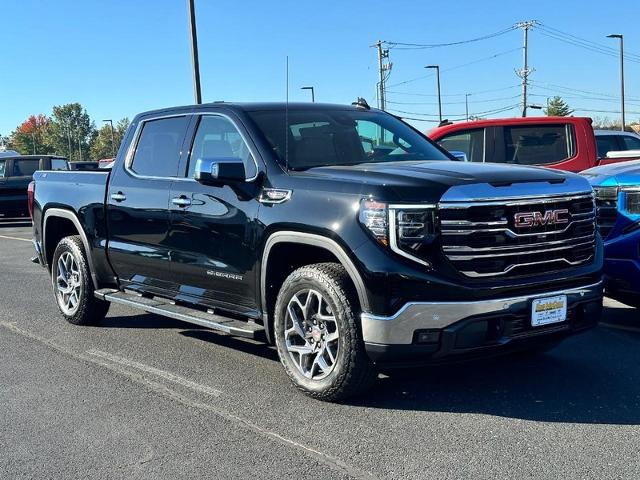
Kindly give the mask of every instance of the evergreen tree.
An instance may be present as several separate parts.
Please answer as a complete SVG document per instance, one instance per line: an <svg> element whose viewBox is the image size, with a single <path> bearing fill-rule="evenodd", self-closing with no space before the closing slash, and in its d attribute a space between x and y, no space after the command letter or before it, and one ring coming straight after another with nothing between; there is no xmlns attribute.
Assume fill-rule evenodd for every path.
<svg viewBox="0 0 640 480"><path fill-rule="evenodd" d="M567 116L574 112L565 101L559 96L554 96L548 103L548 107L544 111L547 116Z"/></svg>

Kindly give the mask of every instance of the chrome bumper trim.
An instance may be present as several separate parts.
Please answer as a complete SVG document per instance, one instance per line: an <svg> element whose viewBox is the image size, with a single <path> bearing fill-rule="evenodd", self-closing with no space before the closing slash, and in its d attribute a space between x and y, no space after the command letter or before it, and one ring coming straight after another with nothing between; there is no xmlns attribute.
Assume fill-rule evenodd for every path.
<svg viewBox="0 0 640 480"><path fill-rule="evenodd" d="M493 314L502 312L509 313L520 312L528 307L530 300L564 294L568 296L568 305L585 297L602 296L603 281L594 284L580 287L529 295L497 299L467 302L411 302L406 304L391 316L379 316L364 312L360 315L364 342L389 345L400 344L412 344L414 331L421 329L441 329L472 316Z"/></svg>

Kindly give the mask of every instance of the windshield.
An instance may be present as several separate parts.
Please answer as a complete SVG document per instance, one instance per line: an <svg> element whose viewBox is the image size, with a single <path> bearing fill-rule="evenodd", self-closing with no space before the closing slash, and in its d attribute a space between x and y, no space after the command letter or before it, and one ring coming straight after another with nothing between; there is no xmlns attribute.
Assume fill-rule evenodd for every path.
<svg viewBox="0 0 640 480"><path fill-rule="evenodd" d="M283 164L288 163L288 169L299 170L320 166L343 165L354 165L364 163L421 160L452 160L429 140L406 124L393 116L382 112L339 109L301 109L297 108L289 111L286 116L284 110L256 111L247 112L270 144L278 159ZM285 117L288 117L288 124L285 129ZM284 154L288 148L288 155Z"/></svg>

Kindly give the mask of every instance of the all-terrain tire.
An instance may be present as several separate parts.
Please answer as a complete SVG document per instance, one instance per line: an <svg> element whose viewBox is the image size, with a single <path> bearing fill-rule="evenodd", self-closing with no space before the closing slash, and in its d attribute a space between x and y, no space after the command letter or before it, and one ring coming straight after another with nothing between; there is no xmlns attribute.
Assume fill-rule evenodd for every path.
<svg viewBox="0 0 640 480"><path fill-rule="evenodd" d="M292 272L284 282L278 295L275 308L274 329L275 341L280 359L288 376L296 387L311 397L326 401L338 401L362 393L373 385L377 377L377 373L364 348L360 327L357 321L356 292L345 269L338 263L320 263L301 267ZM305 375L295 358L289 351L285 331L289 325L293 325L288 308L295 298L305 298L305 292L313 292L321 297L325 314L334 318L331 322L340 337L332 344L337 350L336 354L326 358L335 358L332 369L324 378L316 379ZM309 341L315 341L309 332ZM322 328L328 328L329 321ZM315 345L320 348L320 340ZM314 328L310 323L308 328Z"/></svg>
<svg viewBox="0 0 640 480"><path fill-rule="evenodd" d="M79 236L70 236L62 239L58 244L55 250L51 266L52 284L54 295L61 313L68 322L77 325L94 325L100 323L106 315L111 303L95 298L94 293L94 287L84 246ZM68 291L72 293L62 293Z"/></svg>

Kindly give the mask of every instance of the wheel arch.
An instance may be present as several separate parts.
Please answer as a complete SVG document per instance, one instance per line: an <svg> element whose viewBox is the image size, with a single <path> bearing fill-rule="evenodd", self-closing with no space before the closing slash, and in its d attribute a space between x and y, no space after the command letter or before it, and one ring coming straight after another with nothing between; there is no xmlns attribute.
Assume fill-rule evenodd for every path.
<svg viewBox="0 0 640 480"><path fill-rule="evenodd" d="M95 289L98 289L98 284L88 239L84 230L76 214L69 210L58 208L50 208L45 211L42 231L43 239L43 255L47 262L49 269L51 269L50 259L53 257L53 253L60 240L66 236L76 234L80 236L84 248L91 274L92 283ZM69 230L69 225L73 226L73 231Z"/></svg>
<svg viewBox="0 0 640 480"><path fill-rule="evenodd" d="M357 268L342 246L335 241L322 235L292 231L279 231L270 235L265 243L261 262L260 275L260 291L263 320L268 341L272 342L272 325L273 319L270 314L269 296L267 290L268 283L267 278L269 271L269 258L275 246L285 243L313 247L325 251L332 256L344 267L355 288L360 306L364 311L369 311L369 303L364 282ZM312 261L307 264L317 263Z"/></svg>

